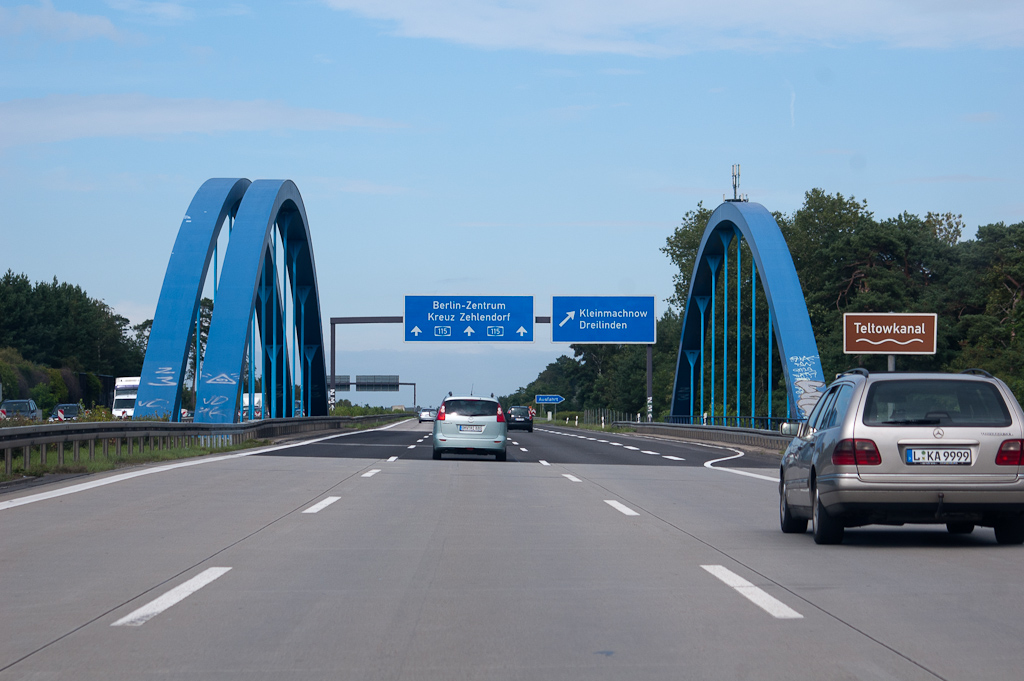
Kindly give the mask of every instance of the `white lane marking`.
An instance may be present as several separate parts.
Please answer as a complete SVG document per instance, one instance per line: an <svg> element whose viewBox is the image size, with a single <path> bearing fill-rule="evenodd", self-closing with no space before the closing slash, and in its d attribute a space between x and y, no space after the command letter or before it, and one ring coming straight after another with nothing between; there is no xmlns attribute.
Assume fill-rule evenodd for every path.
<svg viewBox="0 0 1024 681"><path fill-rule="evenodd" d="M416 445L414 444L409 446L408 445L407 449L415 449Z"/></svg>
<svg viewBox="0 0 1024 681"><path fill-rule="evenodd" d="M646 450L642 450L641 454L642 453L650 455L661 456L660 453L652 451Z"/></svg>
<svg viewBox="0 0 1024 681"><path fill-rule="evenodd" d="M388 462L392 462L397 461L399 457L397 456L392 456L386 461Z"/></svg>
<svg viewBox="0 0 1024 681"><path fill-rule="evenodd" d="M539 463L544 466L550 466L550 463L544 460L540 460Z"/></svg>
<svg viewBox="0 0 1024 681"><path fill-rule="evenodd" d="M640 514L632 509L617 501L613 500L605 500L605 502L611 506L625 515L630 516L639 516Z"/></svg>
<svg viewBox="0 0 1024 681"><path fill-rule="evenodd" d="M515 441L513 441L512 444L516 446L519 446L519 443Z"/></svg>
<svg viewBox="0 0 1024 681"><path fill-rule="evenodd" d="M639 451L639 448L634 446L630 446L626 445L626 446L622 447L627 450L635 451Z"/></svg>
<svg viewBox="0 0 1024 681"><path fill-rule="evenodd" d="M362 475L361 477L368 478L372 477L378 473L381 472L381 469L373 469Z"/></svg>
<svg viewBox="0 0 1024 681"><path fill-rule="evenodd" d="M662 459L663 458L676 461L684 461L685 459L683 458L670 455L663 455Z"/></svg>
<svg viewBox="0 0 1024 681"><path fill-rule="evenodd" d="M112 476L7 501L0 502L0 511L37 502L60 497L144 476L176 469L245 457L317 443L336 438L371 432L383 431L408 422L410 418L384 427L331 435L315 439L281 445L260 448L232 454L191 460Z"/></svg>
<svg viewBox="0 0 1024 681"><path fill-rule="evenodd" d="M803 618L803 616L780 601L723 566L719 565L702 565L701 567L708 572L761 608L776 618L783 619L796 619Z"/></svg>
<svg viewBox="0 0 1024 681"><path fill-rule="evenodd" d="M578 478L570 474L561 474L569 480L573 482L580 482L582 481Z"/></svg>
<svg viewBox="0 0 1024 681"><path fill-rule="evenodd" d="M520 447L520 450L523 452L528 452L528 449L524 447Z"/></svg>
<svg viewBox="0 0 1024 681"><path fill-rule="evenodd" d="M315 514L341 499L336 496L330 496L301 512L307 514Z"/></svg>
<svg viewBox="0 0 1024 681"><path fill-rule="evenodd" d="M140 626L150 619L171 607L230 571L231 567L214 567L206 570L190 580L169 591L155 600L111 624L111 626Z"/></svg>
<svg viewBox="0 0 1024 681"><path fill-rule="evenodd" d="M602 443L608 443L608 441L606 440L600 439L596 441Z"/></svg>
<svg viewBox="0 0 1024 681"><path fill-rule="evenodd" d="M713 466L713 464L738 458L744 456L744 452L740 452L735 455L709 461L704 463L704 467L714 470L722 471L778 483L778 477L773 477L752 473L738 469L724 468L720 468ZM737 450L729 448L722 448L732 451L737 451Z"/></svg>
<svg viewBox="0 0 1024 681"><path fill-rule="evenodd" d="M622 443L614 442L608 442L613 446L622 446Z"/></svg>
<svg viewBox="0 0 1024 681"><path fill-rule="evenodd" d="M589 441L597 441L596 438L591 437L587 437L589 438L585 438Z"/></svg>

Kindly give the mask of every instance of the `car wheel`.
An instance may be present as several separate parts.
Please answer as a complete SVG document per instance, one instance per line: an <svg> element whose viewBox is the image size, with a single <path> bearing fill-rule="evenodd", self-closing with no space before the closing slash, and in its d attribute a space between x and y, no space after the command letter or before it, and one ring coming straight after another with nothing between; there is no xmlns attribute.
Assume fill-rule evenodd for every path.
<svg viewBox="0 0 1024 681"><path fill-rule="evenodd" d="M812 523L815 544L838 544L842 542L844 533L844 527L839 521L830 515L821 502L818 490L815 484L814 491L814 499Z"/></svg>
<svg viewBox="0 0 1024 681"><path fill-rule="evenodd" d="M502 449L501 451L496 454L496 461L507 461L507 453L506 449Z"/></svg>
<svg viewBox="0 0 1024 681"><path fill-rule="evenodd" d="M780 524L782 532L787 534L796 533L805 533L809 522L805 519L799 519L794 517L790 512L787 499L785 482L780 484Z"/></svg>
<svg viewBox="0 0 1024 681"><path fill-rule="evenodd" d="M528 430L528 432L532 433L533 431L533 427L531 426Z"/></svg>
<svg viewBox="0 0 1024 681"><path fill-rule="evenodd" d="M997 543L1007 545L1018 545L1024 543L1024 518L1018 517L1001 520L994 527Z"/></svg>
<svg viewBox="0 0 1024 681"><path fill-rule="evenodd" d="M975 524L968 522L950 522L946 524L947 529L950 534L961 535L971 534L975 528Z"/></svg>
<svg viewBox="0 0 1024 681"><path fill-rule="evenodd" d="M433 459L436 460L440 460L441 458L441 451L434 448L433 453Z"/></svg>

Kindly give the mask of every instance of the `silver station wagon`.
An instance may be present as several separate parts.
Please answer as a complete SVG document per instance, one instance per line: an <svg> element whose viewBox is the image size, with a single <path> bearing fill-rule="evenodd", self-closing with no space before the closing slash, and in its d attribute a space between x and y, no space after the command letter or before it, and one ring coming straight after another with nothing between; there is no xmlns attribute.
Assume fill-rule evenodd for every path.
<svg viewBox="0 0 1024 681"><path fill-rule="evenodd" d="M816 544L842 543L845 528L869 525L945 524L950 533L969 534L976 526L993 527L998 544L1024 544L1024 489L1022 447L1024 440L1024 413L1007 384L978 369L958 374L918 373L875 373L857 368L836 377L803 424L785 424L782 431L797 435L784 453L780 474L780 525L784 533L804 533L810 520Z"/></svg>
<svg viewBox="0 0 1024 681"><path fill-rule="evenodd" d="M506 461L507 423L499 402L493 398L470 396L452 396L450 393L437 410L433 428L433 459L440 459L443 452L459 452L469 454L495 455L497 461Z"/></svg>

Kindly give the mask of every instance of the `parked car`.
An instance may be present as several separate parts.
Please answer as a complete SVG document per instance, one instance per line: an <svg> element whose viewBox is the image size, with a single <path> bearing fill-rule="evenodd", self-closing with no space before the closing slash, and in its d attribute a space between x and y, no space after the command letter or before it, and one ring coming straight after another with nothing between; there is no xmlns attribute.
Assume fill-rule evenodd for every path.
<svg viewBox="0 0 1024 681"><path fill-rule="evenodd" d="M513 406L509 408L506 418L508 430L519 429L533 432L533 414L531 409L526 406Z"/></svg>
<svg viewBox="0 0 1024 681"><path fill-rule="evenodd" d="M449 452L461 452L473 454L494 454L497 461L506 461L507 422L500 405L496 399L476 396L454 396L450 394L443 401L437 412L433 427L433 459L441 459L442 453Z"/></svg>
<svg viewBox="0 0 1024 681"><path fill-rule="evenodd" d="M56 404L48 420L51 422L58 421L72 421L78 419L80 407L77 403Z"/></svg>
<svg viewBox="0 0 1024 681"><path fill-rule="evenodd" d="M1024 544L1024 446L1024 412L1005 383L978 369L958 374L918 373L874 373L857 369L839 375L819 400L804 424L785 424L782 431L797 435L784 452L780 474L780 523L783 533L803 533L810 520L816 544L841 543L845 528L868 525L945 524L951 534L969 534L976 526L993 527L998 544Z"/></svg>
<svg viewBox="0 0 1024 681"><path fill-rule="evenodd" d="M11 419L14 418L20 418L42 421L42 411L32 399L8 399L0 403L0 417Z"/></svg>
<svg viewBox="0 0 1024 681"><path fill-rule="evenodd" d="M419 423L423 423L424 421L428 421L433 422L436 417L436 410L432 409L422 409L419 413Z"/></svg>

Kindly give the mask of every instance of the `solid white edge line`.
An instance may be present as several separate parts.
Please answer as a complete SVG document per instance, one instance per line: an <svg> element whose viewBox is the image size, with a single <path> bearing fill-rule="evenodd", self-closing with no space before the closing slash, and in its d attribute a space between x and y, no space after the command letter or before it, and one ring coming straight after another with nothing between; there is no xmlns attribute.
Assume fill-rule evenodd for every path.
<svg viewBox="0 0 1024 681"><path fill-rule="evenodd" d="M368 478L372 477L378 473L381 472L381 469L374 469L362 474L362 476L360 477Z"/></svg>
<svg viewBox="0 0 1024 681"><path fill-rule="evenodd" d="M704 467L709 469L732 473L758 479L774 482L779 482L778 477L770 477L737 469L721 468L713 466L713 464L738 458L744 456L744 452L738 452L737 454L730 456L705 462ZM737 450L723 447L722 449L727 449L730 451L739 451Z"/></svg>
<svg viewBox="0 0 1024 681"><path fill-rule="evenodd" d="M582 482L580 479L570 474L562 474L562 476L566 478L572 482Z"/></svg>
<svg viewBox="0 0 1024 681"><path fill-rule="evenodd" d="M604 500L606 504L607 504L614 508L622 513L627 516L639 516L640 514L632 509L617 501L613 500Z"/></svg>
<svg viewBox="0 0 1024 681"><path fill-rule="evenodd" d="M334 503L338 501L342 497L330 496L301 512L307 514L315 514Z"/></svg>
<svg viewBox="0 0 1024 681"><path fill-rule="evenodd" d="M231 570L231 567L214 567L206 570L190 580L169 591L155 600L111 624L111 626L140 626L150 619L178 603Z"/></svg>
<svg viewBox="0 0 1024 681"><path fill-rule="evenodd" d="M282 450L362 433L375 432L386 430L411 420L407 419L384 427L331 435L304 441L255 449L228 455L201 458L115 475L101 479L7 501L0 502L0 511L24 505L68 495L147 475L193 466L251 456L257 454Z"/></svg>
<svg viewBox="0 0 1024 681"><path fill-rule="evenodd" d="M756 605L778 619L802 619L802 615L758 587L721 565L701 565L702 568L735 590Z"/></svg>

